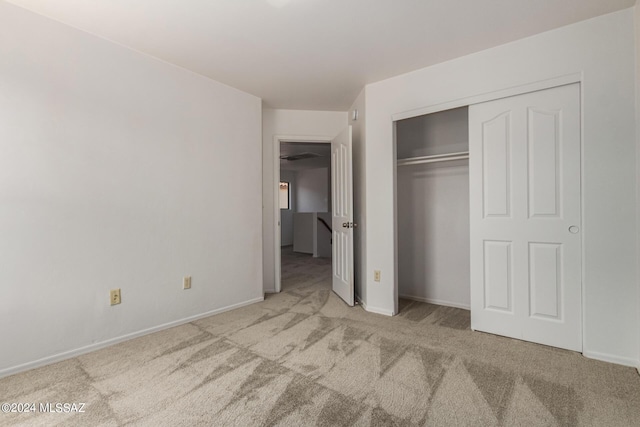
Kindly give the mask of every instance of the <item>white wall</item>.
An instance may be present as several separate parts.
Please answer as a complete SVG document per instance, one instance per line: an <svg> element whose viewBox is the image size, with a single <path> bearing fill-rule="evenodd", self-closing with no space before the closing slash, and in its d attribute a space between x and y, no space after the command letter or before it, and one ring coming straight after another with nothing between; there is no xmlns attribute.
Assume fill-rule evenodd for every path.
<svg viewBox="0 0 640 427"><path fill-rule="evenodd" d="M638 359L637 232L636 193L635 85L633 9L627 9L457 59L373 84L366 87L366 242L366 303L369 308L381 312L395 312L394 219L394 176L392 115L495 91L574 73L582 73L583 115L583 187L584 351L587 356L633 365ZM373 270L382 270L381 283L373 282Z"/></svg>
<svg viewBox="0 0 640 427"><path fill-rule="evenodd" d="M468 151L468 108L464 107L414 117L398 121L396 127L397 159Z"/></svg>
<svg viewBox="0 0 640 427"><path fill-rule="evenodd" d="M280 181L286 181L290 183L289 189L290 195L290 209L287 210L283 209L280 210L281 220L281 246L293 245L293 215L296 211L296 204L297 200L296 195L296 177L297 173L295 171L281 170Z"/></svg>
<svg viewBox="0 0 640 427"><path fill-rule="evenodd" d="M327 258L332 258L332 233L322 224L316 219L316 251L313 256ZM317 212L317 218L323 219L331 228L332 216L330 212Z"/></svg>
<svg viewBox="0 0 640 427"><path fill-rule="evenodd" d="M470 308L470 284L469 171L468 160L460 160L448 162L398 167L397 188L398 242L398 293L400 297L410 298L437 304L465 308Z"/></svg>
<svg viewBox="0 0 640 427"><path fill-rule="evenodd" d="M314 254L315 251L317 218L315 213L302 213L296 212L293 217L294 228L293 251L301 253Z"/></svg>
<svg viewBox="0 0 640 427"><path fill-rule="evenodd" d="M363 286L366 276L366 218L364 214L366 195L365 189L366 185L365 150L366 146L365 142L366 138L366 90L363 89L349 110L349 123L352 127L353 184L354 190L354 222L359 225L354 229L354 272L355 294L356 298L362 302L366 301L366 287ZM358 119L354 121L352 114L354 110L358 110Z"/></svg>
<svg viewBox="0 0 640 427"><path fill-rule="evenodd" d="M255 97L0 1L0 201L0 282L2 290L0 301L0 376L90 350L136 334L226 308L262 299L261 217L260 213L261 101ZM122 288L122 305L109 306L109 289ZM182 276L193 276L193 289L182 291Z"/></svg>
<svg viewBox="0 0 640 427"><path fill-rule="evenodd" d="M262 119L263 141L263 160L262 173L263 187L262 191L263 205L262 219L263 223L263 274L264 292L275 292L274 220L274 195L275 187L273 150L274 144L274 136L321 136L331 139L347 126L347 112L341 112L263 109Z"/></svg>
<svg viewBox="0 0 640 427"><path fill-rule="evenodd" d="M329 212L329 168L318 168L316 169L304 169L297 172L296 190L297 201L296 208L297 212Z"/></svg>

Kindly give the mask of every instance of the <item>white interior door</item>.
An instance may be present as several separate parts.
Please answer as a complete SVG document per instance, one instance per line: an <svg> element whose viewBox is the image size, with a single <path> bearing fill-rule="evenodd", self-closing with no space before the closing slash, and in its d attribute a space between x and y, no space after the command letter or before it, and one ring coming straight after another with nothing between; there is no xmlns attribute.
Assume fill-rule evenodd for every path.
<svg viewBox="0 0 640 427"><path fill-rule="evenodd" d="M353 183L352 160L352 128L350 125L331 141L332 165L331 173L332 201L332 231L333 235L332 248L332 290L350 306L354 306L353 229Z"/></svg>
<svg viewBox="0 0 640 427"><path fill-rule="evenodd" d="M472 329L582 352L581 299L580 96L578 83L469 106L470 175L471 291L471 325Z"/></svg>

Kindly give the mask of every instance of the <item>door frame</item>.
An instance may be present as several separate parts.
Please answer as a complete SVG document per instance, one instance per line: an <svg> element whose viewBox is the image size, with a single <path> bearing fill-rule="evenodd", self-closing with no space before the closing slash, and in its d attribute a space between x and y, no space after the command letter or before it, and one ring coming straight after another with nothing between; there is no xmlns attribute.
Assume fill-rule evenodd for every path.
<svg viewBox="0 0 640 427"><path fill-rule="evenodd" d="M274 214L274 218L272 226L274 231L274 281L275 294L281 292L281 222L279 202L280 164L280 145L282 142L297 143L331 143L333 137L326 136L302 135L274 135L273 140L273 156L272 161L274 173L274 179L272 183L272 187L274 191L273 202Z"/></svg>
<svg viewBox="0 0 640 427"><path fill-rule="evenodd" d="M580 84L580 155L580 182L581 234L581 282L582 304L581 310L582 342L583 353L587 345L585 314L587 310L586 306L585 261L586 257L584 243L587 239L588 231L585 220L584 191L585 170L584 161L584 77L582 72L578 72L503 89L431 105L393 114L391 118L393 131L393 139L392 143L393 151L393 199L394 203L393 212L394 240L394 267L395 273L393 294L394 302L394 313L398 313L398 240L397 231L398 227L397 220L397 155L396 122L401 120L452 109L538 91L576 83Z"/></svg>

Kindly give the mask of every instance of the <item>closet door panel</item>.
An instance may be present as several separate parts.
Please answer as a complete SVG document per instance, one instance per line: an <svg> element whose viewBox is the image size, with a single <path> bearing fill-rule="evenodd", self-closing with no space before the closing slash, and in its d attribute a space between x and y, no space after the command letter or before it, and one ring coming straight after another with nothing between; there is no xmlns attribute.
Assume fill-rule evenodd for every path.
<svg viewBox="0 0 640 427"><path fill-rule="evenodd" d="M529 243L529 315L536 318L562 320L562 308L563 280L561 270L562 262L562 245L557 244L535 243Z"/></svg>
<svg viewBox="0 0 640 427"><path fill-rule="evenodd" d="M485 218L494 217L509 217L511 213L510 180L510 146L511 142L510 129L511 116L509 112L505 112L487 121L482 124L482 160L483 164L482 171L483 213Z"/></svg>
<svg viewBox="0 0 640 427"><path fill-rule="evenodd" d="M528 135L527 139L528 151L528 183L529 205L529 217L559 217L561 199L559 158L560 152L560 131L559 127L560 117L560 111L547 111L530 108L528 112Z"/></svg>
<svg viewBox="0 0 640 427"><path fill-rule="evenodd" d="M512 290L513 281L512 274L513 269L512 262L512 246L511 242L497 241L485 241L483 257L484 259L484 276L483 280L484 290L484 305L485 309L502 311L508 313L513 313Z"/></svg>
<svg viewBox="0 0 640 427"><path fill-rule="evenodd" d="M580 180L580 101L579 84L574 84L473 105L469 109L470 165L471 313L472 329L499 334L577 351L582 351L582 318ZM509 279L511 310L504 310L505 283L504 273L496 273L507 261L497 261L499 241L510 242ZM508 194L508 204L501 206L495 194ZM497 176L506 176L507 180L498 180ZM503 190L508 181L508 191Z"/></svg>
<svg viewBox="0 0 640 427"><path fill-rule="evenodd" d="M578 83L525 95L521 107L527 109L527 144L528 166L536 171L536 186L542 186L544 190L533 187L534 194L529 193L529 200L534 202L530 210L531 215L525 219L521 234L529 243L529 258L528 267L536 281L531 286L536 292L530 294L530 313L523 318L523 334L527 340L582 352L582 293L581 272L582 268L581 217L581 160L580 89Z"/></svg>

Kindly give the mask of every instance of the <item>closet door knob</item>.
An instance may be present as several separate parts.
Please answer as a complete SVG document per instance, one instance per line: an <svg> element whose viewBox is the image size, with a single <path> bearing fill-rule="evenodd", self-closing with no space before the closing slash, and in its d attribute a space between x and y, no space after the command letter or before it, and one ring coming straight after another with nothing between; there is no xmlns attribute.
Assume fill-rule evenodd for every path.
<svg viewBox="0 0 640 427"><path fill-rule="evenodd" d="M348 223L344 223L342 224L343 228L348 228Z"/></svg>
<svg viewBox="0 0 640 427"><path fill-rule="evenodd" d="M579 227L574 225L573 225L568 228L569 232L573 234L577 234L579 231Z"/></svg>

